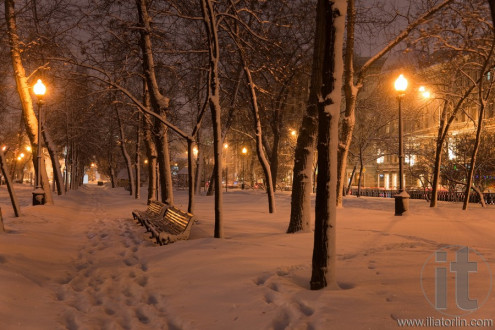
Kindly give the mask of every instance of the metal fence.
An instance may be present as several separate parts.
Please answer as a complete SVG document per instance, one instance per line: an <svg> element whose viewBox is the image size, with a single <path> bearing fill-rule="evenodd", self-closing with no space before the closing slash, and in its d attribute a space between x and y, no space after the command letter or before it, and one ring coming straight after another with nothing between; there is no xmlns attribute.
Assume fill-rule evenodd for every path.
<svg viewBox="0 0 495 330"><path fill-rule="evenodd" d="M392 198L399 193L399 190L393 190L371 189L368 188L360 190L360 196L373 197ZM464 200L465 192L438 191L437 199L440 201L460 202ZM431 200L431 191L415 190L408 190L411 199L420 199ZM486 204L495 204L495 193L482 193ZM480 203L479 195L475 193L471 193L469 201L471 203ZM357 195L358 188L352 188L350 194Z"/></svg>

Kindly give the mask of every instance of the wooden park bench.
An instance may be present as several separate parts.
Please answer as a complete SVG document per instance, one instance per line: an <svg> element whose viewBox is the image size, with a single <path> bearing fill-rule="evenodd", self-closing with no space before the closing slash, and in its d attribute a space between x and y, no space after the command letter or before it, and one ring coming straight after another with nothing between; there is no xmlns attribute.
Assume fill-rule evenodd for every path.
<svg viewBox="0 0 495 330"><path fill-rule="evenodd" d="M187 240L189 237L192 225L196 220L193 214L181 210L173 206L170 206L157 201L150 201L147 211L133 211L133 215L142 225L146 227L147 231L151 232L151 238L154 238L158 244L162 245L171 243L180 240ZM160 205L163 207L159 209Z"/></svg>
<svg viewBox="0 0 495 330"><path fill-rule="evenodd" d="M157 243L161 245L172 243L178 240L187 240L189 237L192 225L196 220L193 214L182 211L174 206L171 206L167 208L163 217L159 218L158 217L151 219L148 229L152 232L152 238L155 238Z"/></svg>
<svg viewBox="0 0 495 330"><path fill-rule="evenodd" d="M147 226L145 225L151 220L149 219L157 217L162 218L165 212L168 207L168 205L156 200L149 199L146 210L135 210L131 212L135 220L139 221L141 225Z"/></svg>

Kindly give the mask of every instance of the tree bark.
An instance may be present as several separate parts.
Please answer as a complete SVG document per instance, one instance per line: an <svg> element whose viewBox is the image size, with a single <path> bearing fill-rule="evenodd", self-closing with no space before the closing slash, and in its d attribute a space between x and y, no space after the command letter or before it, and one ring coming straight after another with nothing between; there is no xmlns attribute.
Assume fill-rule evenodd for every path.
<svg viewBox="0 0 495 330"><path fill-rule="evenodd" d="M58 195L64 195L64 190L63 185L64 183L60 165L58 158L58 154L56 151L56 147L51 138L46 128L42 130L43 138L45 143L45 147L46 147L49 153L50 159L52 164L54 180L57 189Z"/></svg>
<svg viewBox="0 0 495 330"><path fill-rule="evenodd" d="M136 132L136 143L135 164L135 199L139 199L140 197L141 175L141 161L140 156L141 134L141 121L142 121L140 112L138 112L138 116Z"/></svg>
<svg viewBox="0 0 495 330"><path fill-rule="evenodd" d="M357 167L357 165L354 165L351 175L346 191L346 195L348 195L350 193L352 185L352 183Z"/></svg>
<svg viewBox="0 0 495 330"><path fill-rule="evenodd" d="M322 52L323 61L321 97L318 103L318 170L315 212L315 226L312 264L311 289L318 290L328 286L332 289L339 289L336 279L336 231L337 209L337 162L339 131L339 122L341 99L342 75L343 68L342 57L342 51L345 22L346 0L335 1L319 0L317 10L322 11L325 15L317 15L317 25L323 25L324 45Z"/></svg>
<svg viewBox="0 0 495 330"><path fill-rule="evenodd" d="M134 173L133 173L131 157L130 156L125 145L125 136L124 129L120 114L117 105L115 105L115 109L119 127L120 141L120 148L124 159L126 164L127 171L129 184L130 186L130 195L133 196L135 195L135 189Z"/></svg>
<svg viewBox="0 0 495 330"><path fill-rule="evenodd" d="M343 201L343 189L346 176L347 159L352 138L355 122L355 112L357 97L359 90L354 84L354 65L353 61L354 55L354 39L356 15L355 4L355 0L348 0L346 34L346 44L344 62L344 82L343 87L345 98L345 111L342 120L341 128L339 136L338 163L337 205L342 207ZM359 184L358 189L359 192Z"/></svg>
<svg viewBox="0 0 495 330"><path fill-rule="evenodd" d="M156 171L157 159L157 151L152 136L152 127L150 115L144 114L143 118L144 134L144 141L148 163L148 187L147 200L155 199L155 192L157 187L156 183L157 175ZM144 106L148 108L150 107L150 98L148 88L145 80L144 85Z"/></svg>
<svg viewBox="0 0 495 330"><path fill-rule="evenodd" d="M240 51L241 60L243 63L243 68L249 88L250 93L251 107L255 128L256 134L256 146L257 156L264 173L265 179L266 191L268 198L269 209L269 213L275 213L275 201L272 174L269 163L266 157L263 147L263 139L261 123L259 112L255 87L251 74L246 62L243 54L241 50Z"/></svg>
<svg viewBox="0 0 495 330"><path fill-rule="evenodd" d="M16 217L19 217L21 212L20 206L17 199L14 189L11 177L10 177L8 168L4 154L2 150L0 150L0 167L2 174L5 179L11 202L14 212ZM0 214L0 220L1 226L0 230L3 230L3 222L1 222L1 212Z"/></svg>
<svg viewBox="0 0 495 330"><path fill-rule="evenodd" d="M357 197L360 197L361 192L362 178L364 166L363 162L362 149L360 148L359 156L360 160L360 166L359 175L358 184Z"/></svg>
<svg viewBox="0 0 495 330"><path fill-rule="evenodd" d="M311 212L311 195L313 188L312 180L313 176L313 172L314 150L316 145L318 108L317 105L322 82L323 52L325 41L324 30L325 32L324 17L325 14L321 2L319 0L316 15L317 15L313 51L313 58L309 91L309 97L306 108L306 112L303 118L296 143L291 200L291 209L290 220L287 233L293 233L301 231L306 232L310 232Z"/></svg>
<svg viewBox="0 0 495 330"><path fill-rule="evenodd" d="M190 213L194 213L195 198L194 189L195 191L194 174L193 169L194 165L193 156L194 158L193 151L193 143L192 139L187 141L188 151L188 187L189 191L188 198L188 212Z"/></svg>
<svg viewBox="0 0 495 330"><path fill-rule="evenodd" d="M143 57L143 69L150 94L151 106L154 112L162 118L166 120L166 110L168 109L169 99L161 94L156 77L155 68L153 57L151 39L151 19L148 13L147 0L136 0L137 10L138 8L141 39L140 43ZM173 205L173 189L170 164L170 158L168 142L168 130L166 125L161 122L155 122L155 141L160 172L159 178L161 189L161 198L162 202Z"/></svg>
<svg viewBox="0 0 495 330"><path fill-rule="evenodd" d="M222 158L221 131L221 115L220 96L219 65L219 46L218 39L217 22L212 0L200 0L205 28L207 33L208 40L209 62L209 90L208 100L212 117L214 150L215 174L215 185L218 189L215 189L215 221L214 238L223 238L223 199L221 185Z"/></svg>

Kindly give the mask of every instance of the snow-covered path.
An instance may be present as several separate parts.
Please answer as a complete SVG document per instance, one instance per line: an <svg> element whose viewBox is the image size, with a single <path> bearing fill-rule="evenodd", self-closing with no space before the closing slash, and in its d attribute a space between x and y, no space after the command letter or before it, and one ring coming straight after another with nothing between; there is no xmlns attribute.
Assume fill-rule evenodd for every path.
<svg viewBox="0 0 495 330"><path fill-rule="evenodd" d="M137 233L135 224L127 218L117 218L109 213L105 205L111 205L108 195L100 188L92 187L88 205L84 205L89 211L88 220L91 220L83 237L84 243L71 266L72 270L67 274L66 281L57 291L57 299L68 305L65 309L64 316L65 325L70 329L76 329L81 326L91 329L110 329L115 328L134 329L142 325L158 326L160 324L152 324L151 319L163 318L163 312L160 308L159 300L153 292L148 289L147 265L140 258L138 252L142 245L151 245L149 241L143 240L142 233Z"/></svg>
<svg viewBox="0 0 495 330"><path fill-rule="evenodd" d="M149 240L144 230L132 220L131 210L145 208L145 199L135 200L124 190L90 185L57 199L54 206L30 207L31 187L18 185L17 189L23 208L23 217L14 219L4 187L0 187L0 204L8 233L0 235L0 329L269 329L397 329L397 319L408 318L447 317L431 307L423 294L421 273L423 266L434 251L449 245L464 245L476 249L495 270L495 216L493 207L482 209L474 204L469 212L460 212L460 204L443 204L437 209L429 209L424 201L411 201L410 215L403 217L393 217L393 200L347 197L344 208L339 210L337 276L343 291L310 291L312 233L285 234L291 197L286 193L277 193L278 214L268 214L265 194L258 191L236 191L225 194L225 240L213 239L213 198L198 195L196 214L200 221L193 226L190 240L159 247ZM468 319L493 318L495 310L495 296L485 289L486 276L481 272L472 275L472 294L488 293L488 298L480 310L462 317ZM176 191L176 206L186 209L186 191ZM426 274L425 279L431 282L434 276ZM478 261L480 271L485 261Z"/></svg>

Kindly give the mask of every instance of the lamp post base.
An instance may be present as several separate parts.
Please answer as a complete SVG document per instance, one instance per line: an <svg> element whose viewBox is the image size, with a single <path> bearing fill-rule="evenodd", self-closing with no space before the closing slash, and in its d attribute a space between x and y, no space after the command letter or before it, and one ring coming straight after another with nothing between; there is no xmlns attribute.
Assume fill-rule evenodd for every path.
<svg viewBox="0 0 495 330"><path fill-rule="evenodd" d="M33 206L40 205L45 205L45 193L43 189L39 187L35 189L32 194L33 194Z"/></svg>
<svg viewBox="0 0 495 330"><path fill-rule="evenodd" d="M395 216L402 216L404 212L406 212L409 208L409 202L410 196L405 190L394 196L395 200Z"/></svg>

